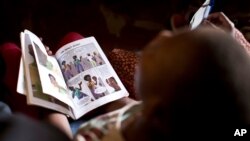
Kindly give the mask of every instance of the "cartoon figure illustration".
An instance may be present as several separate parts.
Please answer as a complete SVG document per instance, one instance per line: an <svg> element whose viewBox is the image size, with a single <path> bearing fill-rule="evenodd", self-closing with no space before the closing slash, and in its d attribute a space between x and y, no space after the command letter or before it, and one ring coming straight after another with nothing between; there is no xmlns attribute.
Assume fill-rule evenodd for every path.
<svg viewBox="0 0 250 141"><path fill-rule="evenodd" d="M79 100L84 97L85 97L89 96L88 95L82 92L81 93L82 87L81 86L82 82L81 82L77 85L79 85L79 88L71 86L69 88L72 92L72 97L74 100L75 95Z"/></svg>
<svg viewBox="0 0 250 141"><path fill-rule="evenodd" d="M87 58L88 57L83 57L79 56L82 58L81 61L82 65L83 65L85 70L87 70L93 67L92 65Z"/></svg>
<svg viewBox="0 0 250 141"><path fill-rule="evenodd" d="M92 67L95 67L96 65L96 63L94 59L93 60L93 55L92 57L90 53L88 53L87 56L87 60L91 63Z"/></svg>
<svg viewBox="0 0 250 141"><path fill-rule="evenodd" d="M83 67L81 63L81 59L80 61L81 57L79 60L76 55L74 56L73 56L75 68L76 68L78 73L82 73L80 72L84 71Z"/></svg>
<svg viewBox="0 0 250 141"><path fill-rule="evenodd" d="M106 79L107 84L111 87L114 88L115 92L116 91L122 90L121 89L114 77L109 77L111 78Z"/></svg>
<svg viewBox="0 0 250 141"><path fill-rule="evenodd" d="M58 89L58 92L62 94L67 94L67 90L58 84L55 78L52 74L48 74L49 77L51 82L55 89Z"/></svg>
<svg viewBox="0 0 250 141"><path fill-rule="evenodd" d="M93 76L92 78L95 83L96 86L98 87L98 86L102 87L103 85L100 80L100 77L98 80L96 76Z"/></svg>
<svg viewBox="0 0 250 141"><path fill-rule="evenodd" d="M101 97L105 96L105 93L103 93L107 90L106 89L105 87L100 87L100 90L97 86L96 83L97 82L93 80L90 75L85 75L84 78L84 80L88 82L88 84L87 82L88 87L95 98L96 99L100 98Z"/></svg>
<svg viewBox="0 0 250 141"><path fill-rule="evenodd" d="M71 61L70 60L69 64L71 68L71 72L73 75L74 76L78 74L77 70L73 62Z"/></svg>
<svg viewBox="0 0 250 141"><path fill-rule="evenodd" d="M62 63L62 71L64 75L66 80L71 79L69 78L73 77L73 75L71 71L71 66L68 64L66 64L66 61L62 61L61 65Z"/></svg>
<svg viewBox="0 0 250 141"><path fill-rule="evenodd" d="M93 52L93 59L98 65L102 65L103 63L103 61L100 55L101 54L99 54L95 52Z"/></svg>

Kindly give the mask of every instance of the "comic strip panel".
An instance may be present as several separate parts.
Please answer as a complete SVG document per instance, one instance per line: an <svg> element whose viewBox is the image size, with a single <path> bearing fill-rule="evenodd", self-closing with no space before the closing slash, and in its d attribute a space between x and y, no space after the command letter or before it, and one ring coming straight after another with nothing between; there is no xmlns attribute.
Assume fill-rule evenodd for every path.
<svg viewBox="0 0 250 141"><path fill-rule="evenodd" d="M69 50L62 55L63 56L59 58L59 62L65 79L66 81L79 74L84 71L88 70L92 68L100 66L105 64L104 60L103 59L92 42L89 44L83 45L73 49Z"/></svg>
<svg viewBox="0 0 250 141"><path fill-rule="evenodd" d="M69 81L68 82L69 87L72 85L77 86L84 93L92 96L92 100L96 100L109 94L109 92L107 88L107 84L105 84L105 81L95 69L90 69L84 72L74 79L72 79ZM73 91L73 87L72 90L70 91Z"/></svg>

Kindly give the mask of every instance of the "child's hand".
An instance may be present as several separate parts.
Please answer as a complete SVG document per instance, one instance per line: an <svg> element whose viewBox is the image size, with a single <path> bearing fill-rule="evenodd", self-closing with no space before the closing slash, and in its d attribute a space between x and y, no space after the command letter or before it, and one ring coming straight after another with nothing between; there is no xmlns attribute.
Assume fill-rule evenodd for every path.
<svg viewBox="0 0 250 141"><path fill-rule="evenodd" d="M53 54L49 47L45 45L46 50L47 54L51 56L52 54L53 56ZM41 42L43 40L41 36L40 38Z"/></svg>
<svg viewBox="0 0 250 141"><path fill-rule="evenodd" d="M53 55L52 51L50 50L48 46L46 46L46 50L47 54L51 56L52 55Z"/></svg>
<svg viewBox="0 0 250 141"><path fill-rule="evenodd" d="M205 25L209 25L215 28L218 28L230 33L230 34L234 34L233 33L235 27L233 22L222 12L217 12L219 13L214 13L210 14L206 20L204 22Z"/></svg>

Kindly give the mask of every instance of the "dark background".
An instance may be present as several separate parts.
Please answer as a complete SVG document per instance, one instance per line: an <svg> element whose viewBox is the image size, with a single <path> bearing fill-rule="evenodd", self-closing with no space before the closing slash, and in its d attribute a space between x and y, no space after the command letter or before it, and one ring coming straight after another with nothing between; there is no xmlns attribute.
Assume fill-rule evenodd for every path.
<svg viewBox="0 0 250 141"><path fill-rule="evenodd" d="M67 33L71 31L75 31L87 36L95 36L101 45L105 50L109 50L115 47L130 49L135 50L141 48L161 30L164 29L171 29L170 24L170 18L173 13L184 13L188 11L192 14L192 9L198 8L202 4L204 0L0 0L0 42L1 44L7 41L12 41L19 45L19 33L24 29L29 29L39 36L43 37L45 43L51 47L56 46L58 41ZM240 28L249 24L248 15L250 7L248 0L215 0L215 4L214 11L224 11L236 24ZM134 26L137 21L146 21L154 23L152 24L147 24L146 28ZM109 27L116 28L116 25L121 25L117 33L111 33ZM105 17L100 7L105 7L104 10L109 11L109 15ZM122 17L123 24L119 24L115 23ZM107 20L110 24L108 28ZM249 32L242 30L247 33Z"/></svg>

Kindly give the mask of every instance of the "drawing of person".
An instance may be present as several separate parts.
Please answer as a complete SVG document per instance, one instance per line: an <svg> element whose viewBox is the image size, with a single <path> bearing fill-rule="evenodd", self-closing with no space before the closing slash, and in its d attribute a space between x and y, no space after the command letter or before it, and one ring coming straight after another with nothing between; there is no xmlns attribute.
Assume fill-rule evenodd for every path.
<svg viewBox="0 0 250 141"><path fill-rule="evenodd" d="M88 84L87 82L88 87L95 98L96 99L97 99L104 96L105 95L104 92L97 93L96 91L95 91L97 87L96 83L97 82L93 80L89 74L84 76L84 80L88 82Z"/></svg>
<svg viewBox="0 0 250 141"><path fill-rule="evenodd" d="M93 76L92 78L95 83L96 86L103 86L103 84L99 81L98 81L96 76ZM99 77L99 79L100 79L100 78Z"/></svg>
<svg viewBox="0 0 250 141"><path fill-rule="evenodd" d="M77 85L79 85L79 88L71 86L69 88L72 92L72 97L74 100L74 97L77 97L79 100L84 97L87 97L88 95L82 92L81 93L82 87L81 86L82 82L81 82Z"/></svg>
<svg viewBox="0 0 250 141"><path fill-rule="evenodd" d="M114 77L109 77L111 78L106 79L107 84L111 87L114 88L115 92L116 91L122 90L121 89Z"/></svg>
<svg viewBox="0 0 250 141"><path fill-rule="evenodd" d="M96 78L98 77L94 76L92 78L95 83L96 87L95 88L95 93L102 94L103 96L108 94L107 88L105 87L103 82L100 77Z"/></svg>
<svg viewBox="0 0 250 141"><path fill-rule="evenodd" d="M100 55L101 54L99 54L95 52L93 52L93 60L95 60L95 61L98 65L102 65L103 63L103 61Z"/></svg>
<svg viewBox="0 0 250 141"><path fill-rule="evenodd" d="M75 68L76 68L78 73L82 73L80 72L84 71L83 67L81 63L81 59L80 61L81 57L79 60L76 55L74 56L73 56Z"/></svg>
<svg viewBox="0 0 250 141"><path fill-rule="evenodd" d="M51 82L54 87L54 88L58 89L58 92L62 94L67 94L67 90L63 87L58 84L55 78L52 74L48 74L49 77Z"/></svg>
<svg viewBox="0 0 250 141"><path fill-rule="evenodd" d="M90 53L87 54L87 59L90 63L92 66L93 67L97 66L96 65L96 62L93 57L93 55L92 57Z"/></svg>
<svg viewBox="0 0 250 141"><path fill-rule="evenodd" d="M66 64L66 61L62 61L61 65L62 63L62 70L65 77L66 80L67 78L67 80L71 78L72 76L73 78L73 75L71 71L71 66L68 64Z"/></svg>
<svg viewBox="0 0 250 141"><path fill-rule="evenodd" d="M74 76L78 73L76 68L73 62L71 61L70 60L69 64L71 68L71 72L73 75Z"/></svg>

